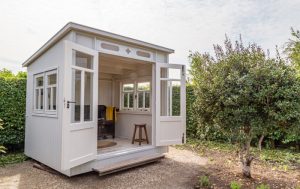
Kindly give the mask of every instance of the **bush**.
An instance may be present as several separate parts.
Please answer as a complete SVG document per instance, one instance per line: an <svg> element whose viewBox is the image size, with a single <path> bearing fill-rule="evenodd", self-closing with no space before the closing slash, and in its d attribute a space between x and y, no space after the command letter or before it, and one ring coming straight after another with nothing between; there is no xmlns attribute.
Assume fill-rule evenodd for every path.
<svg viewBox="0 0 300 189"><path fill-rule="evenodd" d="M25 153L9 153L11 154L0 155L0 166L4 166L5 165L19 163L27 160L29 158L23 154Z"/></svg>
<svg viewBox="0 0 300 189"><path fill-rule="evenodd" d="M23 148L24 138L25 116L26 94L26 80L24 74L21 74L22 77L7 74L7 70L5 75L0 72L0 117L3 121L3 129L0 133L0 144L4 145L10 151Z"/></svg>
<svg viewBox="0 0 300 189"><path fill-rule="evenodd" d="M230 188L233 189L241 189L241 184L235 181L232 181L230 184Z"/></svg>

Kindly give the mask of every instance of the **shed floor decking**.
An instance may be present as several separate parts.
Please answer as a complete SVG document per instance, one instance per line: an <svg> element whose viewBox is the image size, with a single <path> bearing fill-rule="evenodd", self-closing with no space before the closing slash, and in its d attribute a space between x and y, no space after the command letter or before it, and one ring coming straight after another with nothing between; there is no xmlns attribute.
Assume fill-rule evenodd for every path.
<svg viewBox="0 0 300 189"><path fill-rule="evenodd" d="M133 144L132 145L131 140L127 139L117 138L113 139L106 139L104 140L116 142L117 144L113 146L104 148L98 149L98 154L102 154L107 153L118 151L129 150L143 148L147 146L151 146L151 144L149 144L145 143L145 142L140 145L136 142Z"/></svg>

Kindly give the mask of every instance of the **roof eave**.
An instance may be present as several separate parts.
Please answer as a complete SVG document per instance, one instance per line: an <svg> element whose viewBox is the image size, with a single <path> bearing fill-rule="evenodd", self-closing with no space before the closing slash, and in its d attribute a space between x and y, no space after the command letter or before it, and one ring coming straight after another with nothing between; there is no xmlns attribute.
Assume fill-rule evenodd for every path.
<svg viewBox="0 0 300 189"><path fill-rule="evenodd" d="M127 37L112 33L101 30L86 26L75 23L69 22L51 38L39 49L22 64L23 67L26 67L39 57L57 42L62 38L69 32L72 30L77 31L79 31L92 34L106 37L118 40L136 45L153 49L155 50L164 52L169 54L174 53L174 50L142 41Z"/></svg>

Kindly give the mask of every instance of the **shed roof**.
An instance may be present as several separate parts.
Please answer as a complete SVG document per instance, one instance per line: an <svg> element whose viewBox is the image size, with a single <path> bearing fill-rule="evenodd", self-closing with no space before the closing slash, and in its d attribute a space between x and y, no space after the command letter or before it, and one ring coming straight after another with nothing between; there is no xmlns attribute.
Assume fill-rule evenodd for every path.
<svg viewBox="0 0 300 189"><path fill-rule="evenodd" d="M94 35L108 38L140 46L153 49L159 51L164 52L170 54L170 53L174 53L174 51L175 50L164 47L146 42L139 40L127 37L109 32L83 25L71 22L69 22L51 38L38 50L21 65L25 67L26 67L34 61L50 48L52 46L62 38L68 33L73 30L76 31L90 34Z"/></svg>

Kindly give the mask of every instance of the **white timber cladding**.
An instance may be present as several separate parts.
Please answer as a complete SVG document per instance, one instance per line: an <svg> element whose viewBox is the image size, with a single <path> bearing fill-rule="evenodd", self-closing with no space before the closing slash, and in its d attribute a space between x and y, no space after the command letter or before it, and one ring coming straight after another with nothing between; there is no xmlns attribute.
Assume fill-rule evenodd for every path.
<svg viewBox="0 0 300 189"><path fill-rule="evenodd" d="M96 50L98 50L101 52L114 55L120 56L137 59L139 60L150 61L152 62L155 61L154 53L153 52L126 45L124 45L113 43L106 41L97 39L96 42Z"/></svg>
<svg viewBox="0 0 300 189"><path fill-rule="evenodd" d="M102 53L114 55L122 57L130 58L138 60L153 62L162 62L167 63L168 61L168 53L161 52L159 51L155 51L151 49L143 48L125 43L119 42L115 40L101 39L94 36L82 33L76 32L72 32L74 37L73 41L79 44L96 50Z"/></svg>

